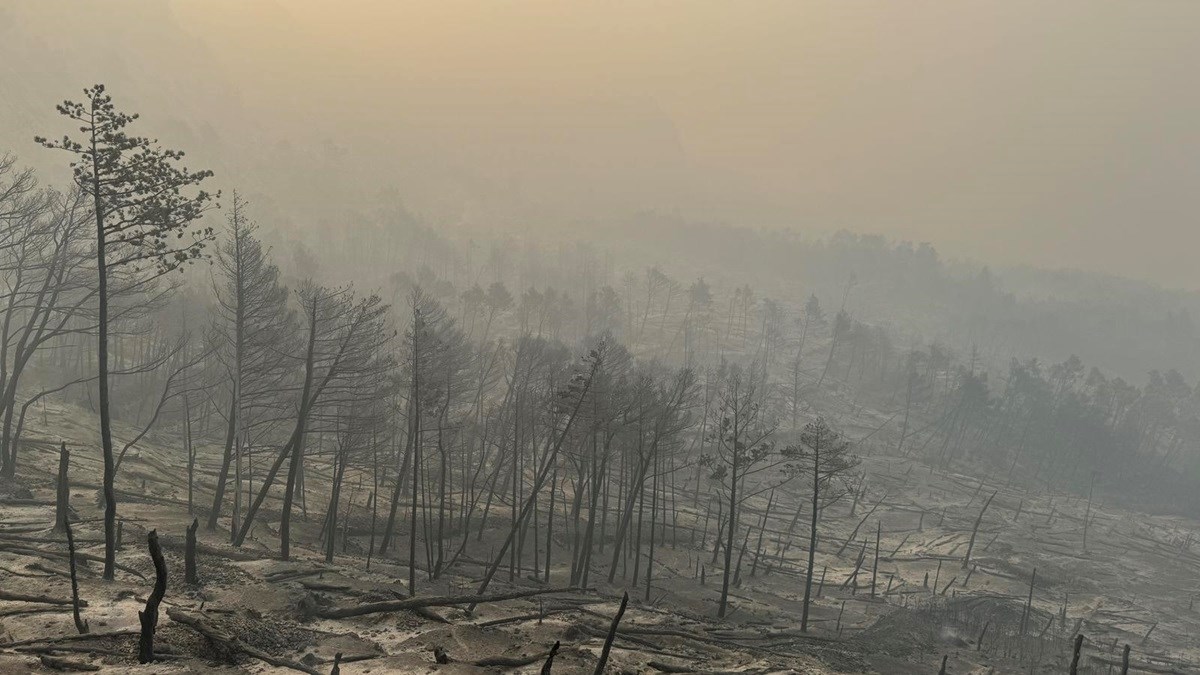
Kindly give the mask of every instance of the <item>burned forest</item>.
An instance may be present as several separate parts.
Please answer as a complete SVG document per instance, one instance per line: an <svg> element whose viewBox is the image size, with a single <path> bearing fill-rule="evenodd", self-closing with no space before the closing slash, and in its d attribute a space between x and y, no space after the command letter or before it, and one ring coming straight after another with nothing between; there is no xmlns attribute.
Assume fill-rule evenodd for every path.
<svg viewBox="0 0 1200 675"><path fill-rule="evenodd" d="M737 128L704 116L744 100L755 76L780 75L757 57L800 58L793 50L747 37L774 35L769 19L852 33L844 5L800 19L777 7L743 26L732 3L677 5L680 22L646 5L639 25L571 5L512 4L511 13L544 17L565 33L552 37L491 6L445 8L297 2L144 4L142 23L115 21L140 6L121 0L107 7L18 1L0 13L25 75L0 75L10 99L0 114L0 672L187 673L1199 673L1200 666L1200 366L1200 277L1139 258L1143 243L1127 244L1128 268L1113 268L1101 229L1002 246L962 224L935 232L889 225L953 212L973 183L964 177L936 195L904 173L930 171L930 155L841 154L800 189L767 172L778 145L798 142L765 117ZM703 76L730 98L663 95L662 109L618 96L666 76L699 77L671 59L715 63L687 38L728 36L730 59ZM818 154L829 151L823 135L883 133L829 102L802 128ZM1014 182L979 191L1052 219L1018 170L994 169ZM386 54L425 54L435 34L497 49L449 47L438 64L383 65ZM813 29L811 87L852 48ZM1046 184L1075 160L1073 140L1038 145ZM883 98L855 115L907 115L907 97L864 74ZM843 181L876 180L884 162L898 185L827 203ZM1189 247L1177 230L1145 229L1160 250ZM1118 217L1116 187L1088 217ZM178 65L188 48L225 70ZM403 48L383 36L409 16L432 32L396 27ZM392 85L429 96L396 103ZM790 110L787 81L772 104ZM1074 185L1055 198L1085 200ZM1061 244L1061 265L1042 254ZM580 95L578 76L600 88Z"/></svg>

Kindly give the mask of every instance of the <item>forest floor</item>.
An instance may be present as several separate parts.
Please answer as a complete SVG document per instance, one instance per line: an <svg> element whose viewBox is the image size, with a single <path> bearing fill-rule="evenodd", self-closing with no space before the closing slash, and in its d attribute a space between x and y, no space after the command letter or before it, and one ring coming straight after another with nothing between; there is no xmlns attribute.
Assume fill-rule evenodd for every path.
<svg viewBox="0 0 1200 675"><path fill-rule="evenodd" d="M823 511L816 566L821 581L807 634L799 631L806 560L805 511L791 535L788 530L807 494L797 481L778 493L766 519L767 493L750 500L742 515L741 576L731 593L732 612L716 619L721 579L711 540L699 532L707 506L693 494L679 500L670 527L658 529L649 594L643 570L636 586L627 567L607 583L607 554L599 554L586 590L563 590L570 572L570 533L556 530L549 584L535 570L531 545L519 575L502 566L487 593L543 590L543 594L481 604L470 614L462 603L329 619L330 610L408 598L407 537L386 556L366 562L370 521L361 487L344 542L330 565L318 547L328 467L315 462L306 469L308 515L294 525L292 561L277 560L279 500L269 500L250 540L241 549L228 546L228 518L215 533L200 527L199 587L183 583L183 544L189 516L185 462L177 438L150 435L129 453L117 479L123 535L116 581L101 581L102 511L97 502L101 467L92 415L80 409L49 407L22 448L17 479L0 483L0 673L45 669L141 673L330 671L337 652L342 673L439 672L537 672L557 640L553 673L592 672L624 590L631 596L609 659L608 672L936 673L946 657L946 673L1067 672L1076 635L1084 635L1079 673L1119 673L1123 647L1130 644L1131 672L1200 673L1199 553L1194 550L1196 520L1141 513L1053 492L1033 492L970 475L964 462L950 470L882 452L899 432L883 428L886 416L847 405L831 417L863 442L863 490ZM419 569L416 597L473 595L489 558L510 527L503 505L477 543L474 524L465 555L437 580ZM52 532L59 439L72 446L71 476L74 535L81 555L79 588L91 633L80 637L73 623L65 538ZM147 666L136 663L138 618L152 584L153 571L145 536L153 527L160 535L170 576L155 643L160 660ZM211 500L218 449L205 447L198 458L196 504ZM962 566L975 523L992 493L967 567ZM448 548L457 549L463 534L452 527ZM441 648L452 661L436 664L434 649ZM475 665L505 656L511 665ZM217 635L217 642L198 633L197 624Z"/></svg>

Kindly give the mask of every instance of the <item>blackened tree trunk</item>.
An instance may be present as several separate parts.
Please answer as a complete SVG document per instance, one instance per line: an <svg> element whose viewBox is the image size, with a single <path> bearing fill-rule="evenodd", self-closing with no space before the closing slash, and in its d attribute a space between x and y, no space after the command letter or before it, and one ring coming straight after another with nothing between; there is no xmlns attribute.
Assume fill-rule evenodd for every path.
<svg viewBox="0 0 1200 675"><path fill-rule="evenodd" d="M813 465L813 479L811 505L810 532L807 561L807 565L801 623L801 631L807 631L810 606L811 602L818 528L820 484L820 460L821 444L819 438L813 445L812 449Z"/></svg>
<svg viewBox="0 0 1200 675"><path fill-rule="evenodd" d="M731 579L733 543L735 530L737 526L737 509L738 453L736 445L739 431L735 428L734 435L735 450L731 453L732 458L730 475L729 510L729 516L726 531L724 566L721 595L718 612L718 618L724 618L727 609L729 587ZM735 427L737 426L737 418L735 414Z"/></svg>
<svg viewBox="0 0 1200 675"><path fill-rule="evenodd" d="M603 675L606 663L618 630L619 625L627 606L628 600L628 592L624 592L620 605L608 632L599 660L594 671L594 675Z"/></svg>
<svg viewBox="0 0 1200 675"><path fill-rule="evenodd" d="M216 530L227 481L228 472L232 461L235 448L238 400L237 386L235 381L233 394L231 398L222 463L218 473L213 505L208 518L206 526L209 531Z"/></svg>
<svg viewBox="0 0 1200 675"><path fill-rule="evenodd" d="M420 310L414 305L412 384L412 418L410 422L413 438L412 469L412 486L409 543L409 593L412 597L416 592L416 543L417 537L420 466L422 444L420 422L421 413L420 384L420 345L419 338L422 328Z"/></svg>
<svg viewBox="0 0 1200 675"><path fill-rule="evenodd" d="M68 550L69 570L72 588L72 605L74 622L78 632L81 634L85 634L89 632L89 625L87 621L81 619L80 608L83 604L79 597L77 577L76 555L73 534L71 529L69 523L65 523L65 529L68 546Z"/></svg>
<svg viewBox="0 0 1200 675"><path fill-rule="evenodd" d="M70 454L65 442L61 442L56 491L56 511L54 532L62 532L69 529L69 509L70 487L68 474L69 470Z"/></svg>
<svg viewBox="0 0 1200 675"><path fill-rule="evenodd" d="M151 663L154 659L153 643L158 617L158 610L167 588L167 569L160 547L156 530L152 530L148 535L148 544L150 553L155 569L155 585L147 601L145 609L139 612L141 631L139 642L139 664Z"/></svg>
<svg viewBox="0 0 1200 675"><path fill-rule="evenodd" d="M346 459L344 455L336 458L336 464L330 499L326 519L326 542L325 559L327 563L332 563L334 558L338 511L340 493L345 471Z"/></svg>
<svg viewBox="0 0 1200 675"><path fill-rule="evenodd" d="M116 525L117 504L115 490L115 471L109 395L108 336L108 296L106 248L105 203L101 197L99 159L96 150L96 135L93 129L92 140L93 154L96 163L93 168L94 198L97 238L98 301L99 305L97 329L98 333L97 349L98 369L99 411L103 461L103 482L105 547L104 580L115 579Z"/></svg>
<svg viewBox="0 0 1200 675"><path fill-rule="evenodd" d="M193 523L187 528L185 547L185 583L195 586L200 584L200 579L197 572L197 531L199 527L198 519L193 519Z"/></svg>

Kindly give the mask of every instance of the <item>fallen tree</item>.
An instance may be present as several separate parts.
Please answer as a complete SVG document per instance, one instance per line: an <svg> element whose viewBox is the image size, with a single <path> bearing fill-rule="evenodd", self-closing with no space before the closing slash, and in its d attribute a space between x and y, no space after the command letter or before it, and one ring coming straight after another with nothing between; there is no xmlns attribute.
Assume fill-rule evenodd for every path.
<svg viewBox="0 0 1200 675"><path fill-rule="evenodd" d="M575 587L560 587L558 588L523 590L487 595L438 596L416 597L398 600L376 602L344 607L325 607L315 606L309 602L302 602L301 611L310 616L328 619L336 619L429 607L460 605L473 605L543 595L575 592L585 590Z"/></svg>
<svg viewBox="0 0 1200 675"><path fill-rule="evenodd" d="M243 654L262 661L270 665L295 670L313 675L326 675L325 673L298 662L286 658L274 656L256 648L216 626L203 615L170 606L167 610L168 617L178 623L188 626L222 649L229 655Z"/></svg>

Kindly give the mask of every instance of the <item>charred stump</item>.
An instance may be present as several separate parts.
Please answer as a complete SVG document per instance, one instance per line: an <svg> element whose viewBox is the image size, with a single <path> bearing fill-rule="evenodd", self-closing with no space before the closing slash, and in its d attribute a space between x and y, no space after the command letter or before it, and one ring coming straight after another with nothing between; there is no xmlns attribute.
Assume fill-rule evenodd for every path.
<svg viewBox="0 0 1200 675"><path fill-rule="evenodd" d="M1077 675L1081 652L1082 645L1084 638L1083 634L1081 633L1076 635L1074 642L1073 655L1069 671L1070 675Z"/></svg>
<svg viewBox="0 0 1200 675"><path fill-rule="evenodd" d="M145 664L154 661L153 643L158 617L159 607L167 589L167 571L166 566L159 543L156 530L151 530L147 537L150 554L155 568L156 577L153 589L147 600L145 609L139 612L141 631L139 642L139 663Z"/></svg>
<svg viewBox="0 0 1200 675"><path fill-rule="evenodd" d="M561 644L560 641L556 641L551 648L543 665L540 671L540 675L551 675L553 663Z"/></svg>
<svg viewBox="0 0 1200 675"><path fill-rule="evenodd" d="M194 519L192 524L188 527L186 532L185 553L185 582L190 585L200 585L201 581L198 575L196 558L198 519Z"/></svg>

